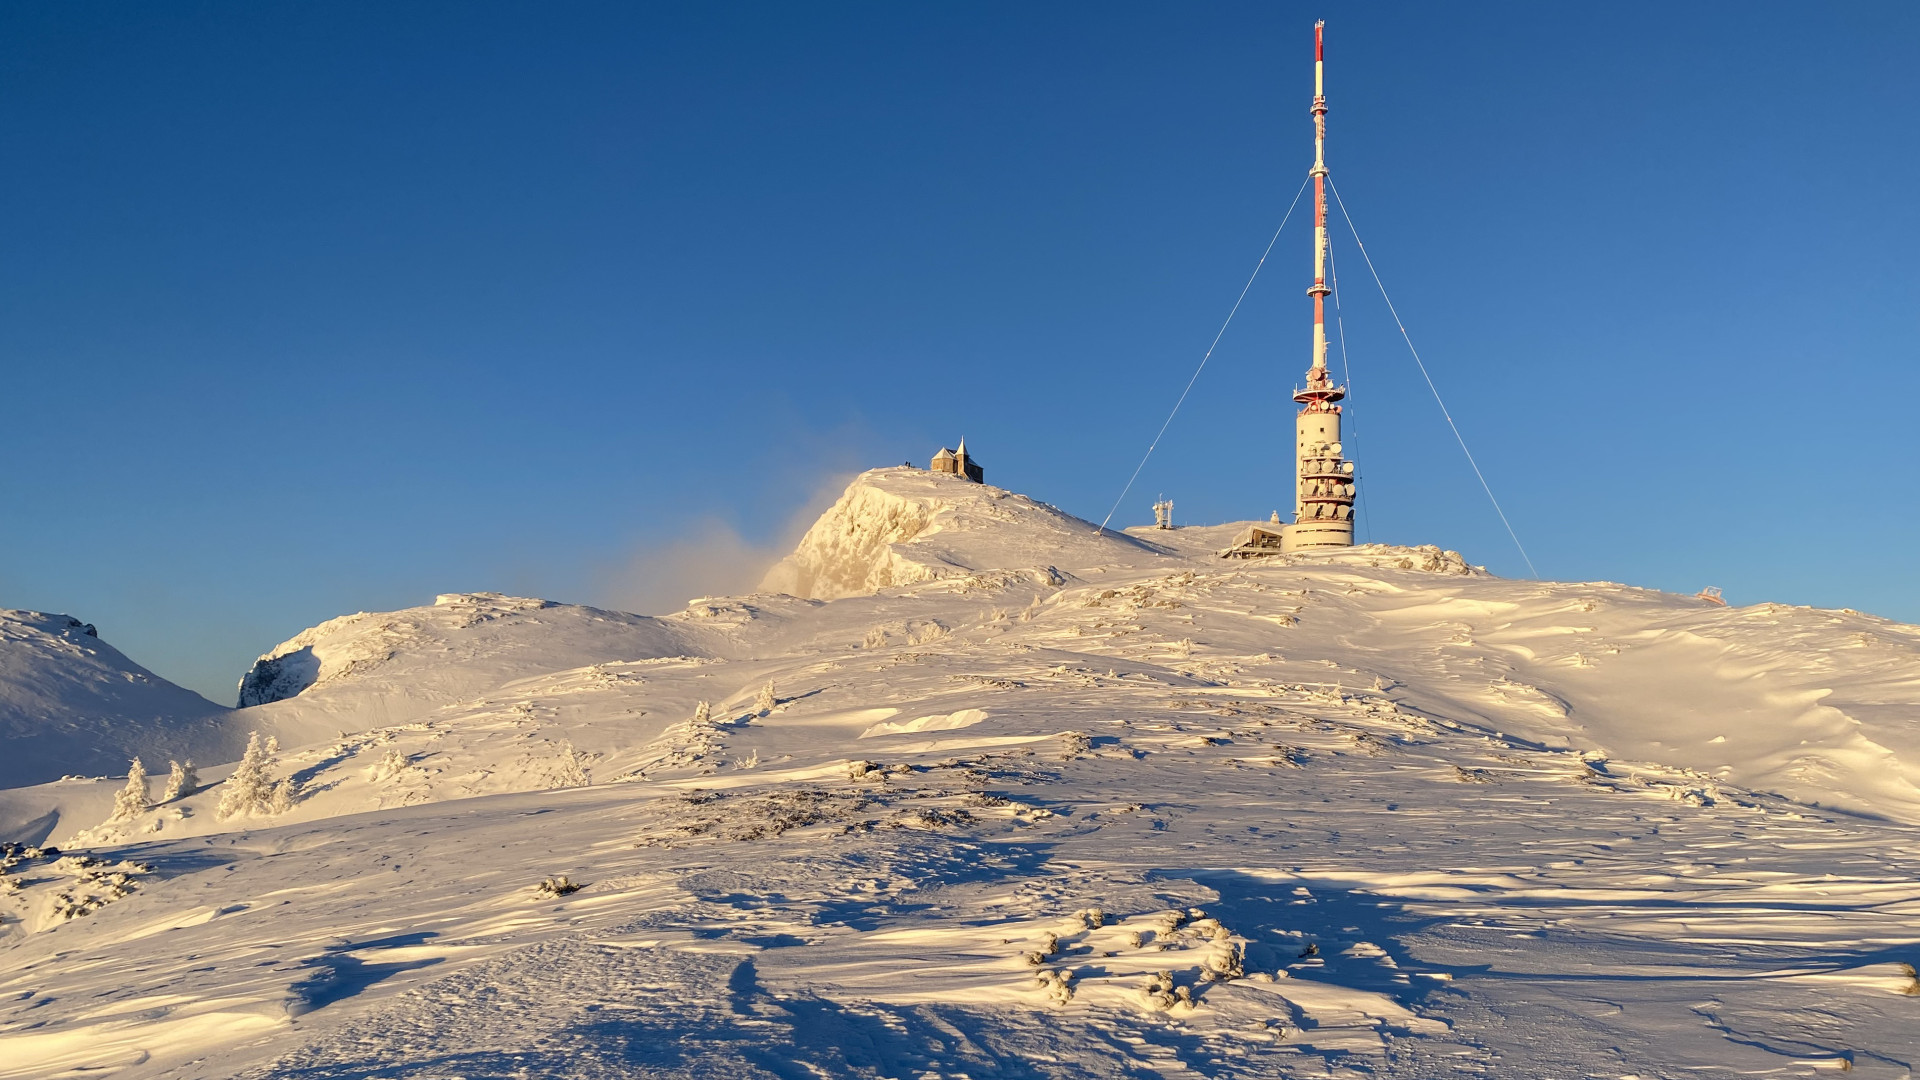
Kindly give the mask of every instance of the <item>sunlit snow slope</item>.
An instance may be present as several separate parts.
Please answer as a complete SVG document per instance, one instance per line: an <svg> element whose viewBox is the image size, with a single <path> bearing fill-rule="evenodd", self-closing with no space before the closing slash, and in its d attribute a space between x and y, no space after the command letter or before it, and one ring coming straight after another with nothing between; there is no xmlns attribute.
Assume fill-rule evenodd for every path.
<svg viewBox="0 0 1920 1080"><path fill-rule="evenodd" d="M859 479L768 582L798 594L701 599L657 621L491 596L329 624L289 642L251 684L275 700L234 714L332 727L273 766L299 782L284 812L219 819L222 785L102 826L109 784L68 783L5 793L3 827L87 852L13 851L0 904L0 1077L428 1077L1797 1076L1838 1069L1900 1078L1920 1051L1920 794L1920 630L1868 616L1765 604L1732 609L1627 586L1502 581L1434 548L1373 547L1247 562L1220 559L1234 527L1112 535L1018 495L910 470L879 470Z"/></svg>

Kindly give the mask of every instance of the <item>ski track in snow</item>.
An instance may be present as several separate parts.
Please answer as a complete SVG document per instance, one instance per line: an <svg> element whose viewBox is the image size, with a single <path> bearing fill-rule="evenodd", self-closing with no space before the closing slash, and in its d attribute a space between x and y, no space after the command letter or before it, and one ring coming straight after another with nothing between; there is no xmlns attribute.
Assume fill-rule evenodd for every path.
<svg viewBox="0 0 1920 1080"><path fill-rule="evenodd" d="M825 604L770 596L697 601L660 631L686 653L523 670L394 725L367 706L361 728L286 754L307 794L282 818L216 822L217 788L84 836L100 866L16 857L0 902L0 1079L63 1077L1433 1077L1908 1076L1920 1049L1920 801L1912 788L1920 631L1866 616L1766 605L1728 610L1620 585L1516 582L1456 573L1419 549L1357 549L1349 558L1222 562L1223 530L1143 531L1140 557L1100 568L1032 567L953 526L889 469L857 504L938 538L937 567L904 535L845 542L903 584ZM71 783L16 793L21 828L64 805L62 843L100 798ZM861 567L809 568L804 544L790 577L859 581ZM997 502L972 511L989 538L1023 520ZM955 484L932 489L966 507L996 490ZM582 887L559 897L533 888L558 874ZM311 709L349 718L320 685ZM57 913L90 895L99 903L82 918Z"/></svg>

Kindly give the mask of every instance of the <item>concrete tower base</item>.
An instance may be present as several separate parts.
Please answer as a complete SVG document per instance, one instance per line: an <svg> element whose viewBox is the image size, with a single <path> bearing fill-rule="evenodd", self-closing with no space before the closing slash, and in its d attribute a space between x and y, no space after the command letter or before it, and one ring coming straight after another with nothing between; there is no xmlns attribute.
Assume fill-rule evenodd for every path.
<svg viewBox="0 0 1920 1080"><path fill-rule="evenodd" d="M1343 458L1341 413L1337 407L1310 407L1296 416L1296 485L1295 522L1281 530L1282 551L1291 551L1353 546L1353 516L1355 489L1352 464Z"/></svg>
<svg viewBox="0 0 1920 1080"><path fill-rule="evenodd" d="M1353 546L1353 523L1349 521L1308 521L1283 526L1281 530L1281 548L1282 552Z"/></svg>

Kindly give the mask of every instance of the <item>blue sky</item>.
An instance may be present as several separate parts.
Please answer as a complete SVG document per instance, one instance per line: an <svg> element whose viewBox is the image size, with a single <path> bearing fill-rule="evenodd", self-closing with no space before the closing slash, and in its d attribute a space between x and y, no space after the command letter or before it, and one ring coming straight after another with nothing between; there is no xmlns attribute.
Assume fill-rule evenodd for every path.
<svg viewBox="0 0 1920 1080"><path fill-rule="evenodd" d="M995 481L1099 520L1213 336L1310 163L1311 22L1328 19L1330 166L1414 339L1541 574L1871 611L1920 622L1916 442L1920 224L1920 9L1910 5L1165 4L515 5L412 3L13 4L0 11L0 395L10 432L0 474L0 605L74 613L152 669L226 702L252 656L328 616L429 602L435 592L488 589L644 609L745 581L854 470L928 456L964 433ZM1290 393L1309 357L1309 229L1298 215L1117 519L1139 524L1164 492L1184 522L1263 518L1290 498ZM1456 548L1503 574L1524 573L1341 228L1335 231L1368 537Z"/></svg>

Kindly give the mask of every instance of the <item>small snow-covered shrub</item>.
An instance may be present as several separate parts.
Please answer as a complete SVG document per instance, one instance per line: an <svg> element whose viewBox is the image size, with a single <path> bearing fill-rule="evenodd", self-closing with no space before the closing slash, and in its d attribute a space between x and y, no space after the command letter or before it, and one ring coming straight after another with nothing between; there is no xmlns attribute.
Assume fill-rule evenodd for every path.
<svg viewBox="0 0 1920 1080"><path fill-rule="evenodd" d="M395 779L405 774L412 764L412 757L396 748L389 748L381 760L369 770L369 779L375 782L380 782Z"/></svg>
<svg viewBox="0 0 1920 1080"><path fill-rule="evenodd" d="M769 715L778 703L773 682L769 681L762 687L757 696L753 707L755 716L764 717Z"/></svg>
<svg viewBox="0 0 1920 1080"><path fill-rule="evenodd" d="M196 793L200 788L200 783L193 760L189 759L183 762L170 760L170 772L167 784L162 797L162 802L170 802Z"/></svg>
<svg viewBox="0 0 1920 1080"><path fill-rule="evenodd" d="M1716 801L1709 789L1700 787L1672 787L1668 789L1670 799L1695 807L1712 807Z"/></svg>
<svg viewBox="0 0 1920 1080"><path fill-rule="evenodd" d="M1140 988L1143 995L1150 1006L1163 1009L1172 1007L1173 1001L1171 992L1174 984L1171 971L1161 971L1150 977Z"/></svg>
<svg viewBox="0 0 1920 1080"><path fill-rule="evenodd" d="M1084 733L1077 731L1068 731L1060 733L1062 760L1072 761L1091 749L1091 738Z"/></svg>
<svg viewBox="0 0 1920 1080"><path fill-rule="evenodd" d="M582 886L572 882L565 874L546 879L533 888L537 895L548 898L556 898L565 896L580 890Z"/></svg>
<svg viewBox="0 0 1920 1080"><path fill-rule="evenodd" d="M1072 972L1063 970L1047 970L1036 973L1036 982L1054 1003L1064 1005L1073 998Z"/></svg>
<svg viewBox="0 0 1920 1080"><path fill-rule="evenodd" d="M561 744L561 755L559 760L548 772L549 788L573 788L589 786L591 782L588 764L590 757L578 751L570 741L562 739Z"/></svg>
<svg viewBox="0 0 1920 1080"><path fill-rule="evenodd" d="M1209 957L1203 965L1202 978L1211 981L1228 981L1244 977L1244 947L1239 943L1227 941L1220 937L1215 937L1215 943L1225 945L1224 949Z"/></svg>
<svg viewBox="0 0 1920 1080"><path fill-rule="evenodd" d="M268 811L273 814L281 814L290 810L299 800L302 793L298 779L290 776L273 784L268 799Z"/></svg>
<svg viewBox="0 0 1920 1080"><path fill-rule="evenodd" d="M933 807L914 811L910 816L911 822L925 828L953 828L964 827L973 823L975 819L967 810L958 808L948 809Z"/></svg>
<svg viewBox="0 0 1920 1080"><path fill-rule="evenodd" d="M129 860L107 863L91 856L61 856L47 867L54 873L75 879L68 888L56 894L50 907L51 914L62 919L72 919L90 914L111 902L129 895L137 889L133 877L153 872L150 865ZM50 853L55 849L45 849L42 854Z"/></svg>
<svg viewBox="0 0 1920 1080"><path fill-rule="evenodd" d="M677 820L669 834L657 834L640 839L639 846L676 846L697 837L732 842L747 842L772 838L790 830L843 819L861 813L874 804L868 796L813 789L780 792L759 797L739 797L720 792L695 790L683 791L669 814ZM870 831L874 821L863 824ZM847 830L863 827L850 825Z"/></svg>
<svg viewBox="0 0 1920 1080"><path fill-rule="evenodd" d="M1106 915L1102 908L1095 906L1077 913L1089 930L1099 929L1105 925Z"/></svg>
<svg viewBox="0 0 1920 1080"><path fill-rule="evenodd" d="M863 760L851 761L848 766L849 780L860 781L871 779L885 779L886 773L879 763Z"/></svg>
<svg viewBox="0 0 1920 1080"><path fill-rule="evenodd" d="M1162 1011L1182 1009L1190 1010L1197 1005L1188 986L1175 985L1171 971L1160 971L1153 976L1140 988L1147 1008Z"/></svg>

